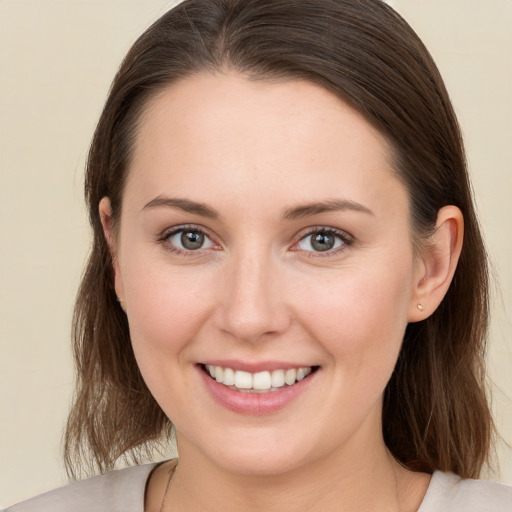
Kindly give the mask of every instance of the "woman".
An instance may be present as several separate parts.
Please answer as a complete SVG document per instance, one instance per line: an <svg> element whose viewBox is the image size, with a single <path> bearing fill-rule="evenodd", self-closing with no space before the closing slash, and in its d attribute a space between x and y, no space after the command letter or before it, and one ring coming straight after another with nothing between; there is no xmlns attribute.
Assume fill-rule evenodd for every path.
<svg viewBox="0 0 512 512"><path fill-rule="evenodd" d="M35 498L10 510L120 510L355 510L404 511L511 510L512 492L507 486L473 481L488 460L493 428L485 393L482 357L487 323L487 279L485 255L471 199L460 132L443 83L427 51L406 23L383 2L363 0L188 0L162 17L134 44L116 76L91 146L85 188L95 242L76 304L75 349L80 380L66 436L66 459L71 475L87 464L105 472L122 456L136 460L156 442L165 442L175 430L180 459L106 474Z"/></svg>

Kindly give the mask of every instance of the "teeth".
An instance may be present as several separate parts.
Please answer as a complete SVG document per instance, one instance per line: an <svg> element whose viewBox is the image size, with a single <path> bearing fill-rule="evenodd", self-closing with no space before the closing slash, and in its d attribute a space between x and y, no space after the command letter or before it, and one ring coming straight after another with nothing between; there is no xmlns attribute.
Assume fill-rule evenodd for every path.
<svg viewBox="0 0 512 512"><path fill-rule="evenodd" d="M252 374L241 370L234 370L230 368L224 368L217 366L207 365L206 368L211 377L221 384L243 390L274 391L286 385L290 386L302 380L311 373L312 367L302 367L295 369L280 369L272 371L265 371Z"/></svg>
<svg viewBox="0 0 512 512"><path fill-rule="evenodd" d="M236 380L235 379L235 373L232 369L228 368L224 368L224 373L223 384L227 385L227 386L231 385L235 385Z"/></svg>
<svg viewBox="0 0 512 512"><path fill-rule="evenodd" d="M292 385L296 382L297 370L293 369L288 369L290 370L286 370L285 377L285 383L288 385Z"/></svg>
<svg viewBox="0 0 512 512"><path fill-rule="evenodd" d="M253 376L253 383L252 385L253 389L263 390L267 390L272 387L271 380L271 374L267 370L263 372L255 373Z"/></svg>
<svg viewBox="0 0 512 512"><path fill-rule="evenodd" d="M311 368L309 367L307 368L299 368L297 371L297 381L301 381L302 380L311 372Z"/></svg>
<svg viewBox="0 0 512 512"><path fill-rule="evenodd" d="M276 370L272 372L271 379L271 387L278 388L284 386L285 382L285 374L284 370Z"/></svg>
<svg viewBox="0 0 512 512"><path fill-rule="evenodd" d="M239 388L240 389L250 389L252 388L253 380L252 374L247 372L241 371L236 371L235 374L235 387Z"/></svg>

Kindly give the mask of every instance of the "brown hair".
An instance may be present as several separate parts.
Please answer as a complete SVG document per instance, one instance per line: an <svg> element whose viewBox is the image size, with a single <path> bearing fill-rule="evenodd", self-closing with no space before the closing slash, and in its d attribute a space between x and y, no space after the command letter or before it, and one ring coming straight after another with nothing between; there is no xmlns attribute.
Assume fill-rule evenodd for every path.
<svg viewBox="0 0 512 512"><path fill-rule="evenodd" d="M404 20L380 0L187 0L164 15L135 42L117 73L94 136L87 165L85 189L94 236L93 246L77 299L74 320L74 349L78 374L76 394L68 422L65 443L65 458L69 473L74 474L83 462L105 471L122 456L138 461L155 443L168 441L172 426L151 395L140 375L131 346L127 319L117 303L113 285L112 261L99 218L98 203L105 195L111 199L114 223L118 222L124 183L129 165L138 121L147 102L172 82L195 73L235 70L252 79L304 79L319 84L353 106L386 137L394 151L396 173L409 191L414 232L420 240L434 229L438 210L445 205L459 206L465 218L465 241L452 285L438 309L426 320L408 325L396 368L384 393L383 430L386 443L397 460L414 471L452 471L464 477L476 477L489 456L493 427L485 392L484 355L488 316L488 282L486 256L472 202L460 130L441 77L426 48Z"/></svg>

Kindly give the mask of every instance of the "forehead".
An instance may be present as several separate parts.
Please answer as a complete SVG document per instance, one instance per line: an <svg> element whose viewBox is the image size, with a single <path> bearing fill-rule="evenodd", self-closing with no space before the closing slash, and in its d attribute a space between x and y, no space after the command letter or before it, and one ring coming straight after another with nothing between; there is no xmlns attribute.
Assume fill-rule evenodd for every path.
<svg viewBox="0 0 512 512"><path fill-rule="evenodd" d="M354 144L362 143L367 144L370 140L382 150L384 159L389 156L389 149L383 136L366 121L359 113L333 94L317 84L301 80L253 80L244 75L236 73L201 73L180 80L164 89L154 96L143 111L138 124L136 149L142 150L156 141L155 136L165 130L169 136L173 131L184 137L192 137L198 141L204 138L211 141L213 133L217 131L216 145L223 139L223 143L229 145L236 135L250 136L254 146L269 141L267 130L271 130L273 146L286 141L288 146L295 141L300 143L307 139L318 143L321 138L326 144L339 143L341 137L348 139ZM222 132L217 130L222 127Z"/></svg>
<svg viewBox="0 0 512 512"><path fill-rule="evenodd" d="M148 198L165 192L162 187L171 187L175 195L193 192L198 200L210 202L210 196L226 197L235 190L238 196L254 200L258 191L281 194L283 203L312 199L324 199L331 193L359 202L372 191L382 195L386 187L400 185L391 167L391 151L384 137L356 111L324 88L306 81L274 81L250 80L239 74L205 74L185 78L163 90L151 100L140 118L127 187Z"/></svg>

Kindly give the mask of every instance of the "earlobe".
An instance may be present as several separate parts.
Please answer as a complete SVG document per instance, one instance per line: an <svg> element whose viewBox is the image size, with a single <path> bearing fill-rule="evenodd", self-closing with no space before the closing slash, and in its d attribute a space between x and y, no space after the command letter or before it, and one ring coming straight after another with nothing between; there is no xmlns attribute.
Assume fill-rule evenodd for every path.
<svg viewBox="0 0 512 512"><path fill-rule="evenodd" d="M103 197L99 204L99 213L105 238L109 247L114 275L115 287L115 291L119 302L123 310L125 310L124 289L119 264L117 242L114 230L112 215L112 209L110 199L107 197Z"/></svg>
<svg viewBox="0 0 512 512"><path fill-rule="evenodd" d="M423 320L432 314L440 304L448 290L455 272L462 248L464 225L463 217L459 208L450 205L439 209L435 231L426 241L419 257L418 273L415 279L414 288L409 309L408 322L415 322Z"/></svg>

